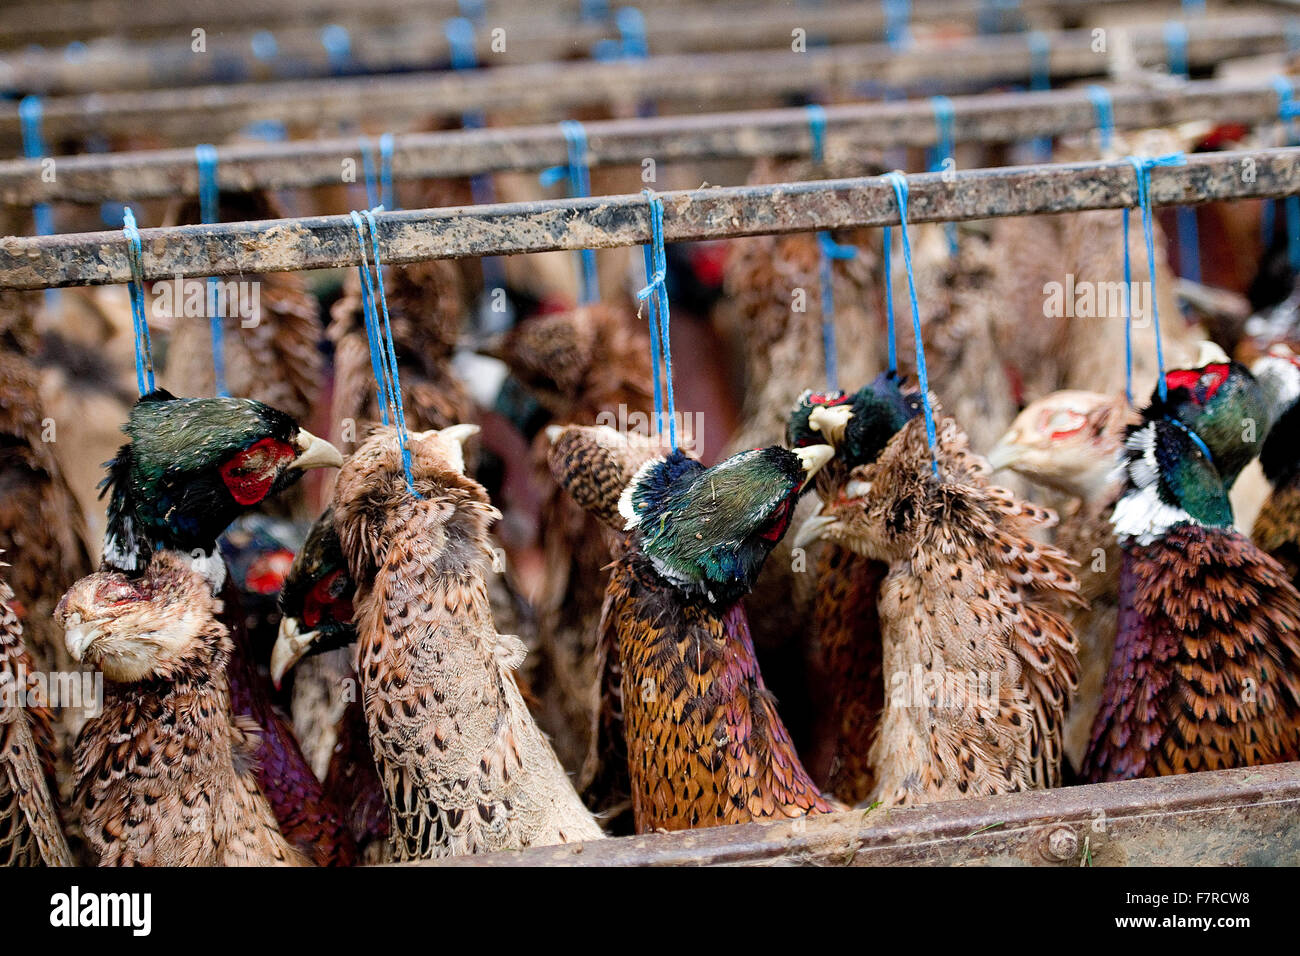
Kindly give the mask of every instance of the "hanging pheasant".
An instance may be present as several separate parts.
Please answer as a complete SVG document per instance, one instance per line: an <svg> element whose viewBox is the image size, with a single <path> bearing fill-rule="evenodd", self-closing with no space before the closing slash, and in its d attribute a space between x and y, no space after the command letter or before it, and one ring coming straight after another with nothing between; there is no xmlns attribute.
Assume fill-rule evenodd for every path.
<svg viewBox="0 0 1300 956"><path fill-rule="evenodd" d="M104 491L110 496L103 568L139 575L160 552L180 551L203 573L223 602L222 621L231 635L228 671L230 697L236 714L258 722L256 774L287 838L321 863L347 864L353 856L351 842L332 803L325 798L290 729L271 704L269 682L256 668L248 648L235 589L230 584L215 540L235 517L296 482L308 468L336 466L342 461L335 447L300 428L294 420L267 405L248 399L178 399L160 390L138 400L124 429L130 439L109 467Z"/></svg>
<svg viewBox="0 0 1300 956"><path fill-rule="evenodd" d="M1264 764L1300 757L1300 598L1281 566L1231 527L1232 514L1221 475L1192 431L1167 416L1167 404L1154 402L1125 439L1124 491L1111 519L1122 549L1119 620L1114 656L1082 772L1085 781L1103 781ZM1206 384L1203 371L1195 379L1198 392L1225 387L1217 371Z"/></svg>
<svg viewBox="0 0 1300 956"><path fill-rule="evenodd" d="M352 576L357 582L358 671L376 762L388 801L394 857L405 860L596 839L602 835L527 709L512 673L522 662L525 648L517 638L496 633L487 599L487 527L497 515L480 484L465 476L461 443L477 429L465 425L409 436L416 497L407 488L395 430L377 428L342 468L334 497L335 523Z"/></svg>
<svg viewBox="0 0 1300 956"><path fill-rule="evenodd" d="M618 504L632 547L615 562L602 619L602 644L616 648L622 679L621 700L636 831L695 828L774 817L795 817L832 809L804 770L759 673L742 601L775 544L785 533L800 495L832 451L823 444L792 452L775 446L743 453L709 469L679 451L646 461L623 490ZM567 455L568 473L556 473L592 513L607 515L608 495L599 491L618 483L620 455L599 452L586 458L587 472L580 471L581 456Z"/></svg>
<svg viewBox="0 0 1300 956"><path fill-rule="evenodd" d="M285 839L254 773L259 727L232 713L225 671L232 645L206 580L192 569L188 557L161 550L139 577L104 570L77 582L56 609L73 657L106 676L104 708L85 726L77 746L77 801L87 842L101 866L310 865Z"/></svg>
<svg viewBox="0 0 1300 956"><path fill-rule="evenodd" d="M7 584L0 580L0 866L70 866L74 864L62 828L54 783L55 756L51 714L41 701L28 700L25 695L38 689L36 667L25 649L22 626L13 607L14 594Z"/></svg>
<svg viewBox="0 0 1300 956"><path fill-rule="evenodd" d="M801 537L824 536L891 565L880 591L879 609L884 649L885 707L868 757L876 779L875 798L893 806L1054 786L1059 782L1062 726L1077 667L1075 642L1063 614L1076 599L1078 586L1066 555L1033 539L1035 529L1052 524L1055 516L986 483L987 465L968 451L966 438L951 419L939 418L936 452L941 479L935 480L922 417L914 416L897 434L868 436L879 451L873 462L853 469L839 494L829 500Z"/></svg>
<svg viewBox="0 0 1300 956"><path fill-rule="evenodd" d="M1053 542L1079 564L1080 595L1085 605L1068 609L1069 622L1079 644L1079 681L1066 720L1063 737L1066 756L1074 768L1079 767L1088 744L1114 646L1118 614L1120 551L1109 518L1123 486L1118 471L1127 428L1140 418L1123 397L1073 390L1052 393L1026 406L988 458L992 470L1007 469L1070 498Z"/></svg>
<svg viewBox="0 0 1300 956"><path fill-rule="evenodd" d="M1261 449L1260 460L1272 490L1255 522L1252 537L1256 544L1280 563L1295 584L1300 587L1300 456L1297 452L1297 425L1300 421L1297 400L1300 396L1300 360L1288 350L1260 358L1251 369L1268 396L1271 423Z"/></svg>
<svg viewBox="0 0 1300 956"><path fill-rule="evenodd" d="M557 731L557 750L569 765L585 759L591 745L591 721L597 706L596 640L609 558L608 537L601 524L568 498L552 477L546 462L552 447L544 428L533 441L533 462L544 488L539 520L539 543L545 559L545 574L534 604L538 620L538 655L530 674L530 684L543 702L542 722ZM648 336L632 327L632 318L607 305L597 304L525 320L491 349L550 414L549 424L595 425L602 415L627 427L648 430L651 379Z"/></svg>
<svg viewBox="0 0 1300 956"><path fill-rule="evenodd" d="M316 520L293 564L280 595L281 625L270 663L271 677L278 688L287 672L304 657L342 649L351 650L356 639L353 602L356 586L349 572L334 525L333 509L329 508ZM380 863L388 845L389 823L383 788L376 772L362 701L354 695L344 703L334 731L334 741L322 783L326 794L339 806L363 860ZM356 685L356 675L349 663L347 679ZM343 697L336 685L333 696Z"/></svg>
<svg viewBox="0 0 1300 956"><path fill-rule="evenodd" d="M875 790L874 770L867 758L883 706L884 684L878 598L889 565L829 541L816 550L814 567L817 585L809 663L815 694L814 746L809 768L838 799L853 806L867 800ZM836 457L815 477L818 497L828 502L840 494L852 468L872 462L880 449L878 442L895 434L916 411L919 400L915 393L904 394L890 377L884 375L852 395L805 393L793 409L787 429L787 443L796 448L828 442L836 447Z"/></svg>

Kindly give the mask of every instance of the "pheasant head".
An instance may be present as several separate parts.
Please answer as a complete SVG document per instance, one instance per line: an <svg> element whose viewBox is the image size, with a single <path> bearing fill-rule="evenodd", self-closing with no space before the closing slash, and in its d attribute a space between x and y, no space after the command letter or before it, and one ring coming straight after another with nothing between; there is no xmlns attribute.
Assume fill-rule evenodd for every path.
<svg viewBox="0 0 1300 956"><path fill-rule="evenodd" d="M1252 371L1267 395L1271 414L1271 423L1260 453L1261 465L1271 485L1276 488L1290 482L1300 468L1300 454L1297 450L1297 443L1300 439L1300 374L1300 358L1284 346L1279 346L1253 364Z"/></svg>
<svg viewBox="0 0 1300 956"><path fill-rule="evenodd" d="M833 445L836 451L836 463L848 469L873 461L887 443L921 408L919 394L914 391L904 391L900 379L884 372L875 381L852 394L837 393L819 394L805 391L792 411L787 426L787 443L796 448L822 443Z"/></svg>
<svg viewBox="0 0 1300 956"><path fill-rule="evenodd" d="M73 658L86 666L103 672L108 679L125 684L151 679L174 680L181 675L211 671L224 666L231 647L224 628L214 623L222 603L211 595L207 582L184 556L172 552L157 553L139 577L129 577L120 571L101 571L81 579L64 595L55 609L55 618L64 629L67 648Z"/></svg>
<svg viewBox="0 0 1300 956"><path fill-rule="evenodd" d="M376 428L341 468L334 498L334 523L350 575L356 582L368 582L384 564L389 544L400 530L419 529L425 547L440 563L467 567L482 560L488 526L500 516L481 485L464 474L464 443L479 430L477 425L461 424L409 435L407 439L416 498L407 487L396 429L386 426Z"/></svg>
<svg viewBox="0 0 1300 956"><path fill-rule="evenodd" d="M123 429L130 440L107 467L109 474L101 486L110 497L103 563L110 568L133 572L142 569L153 552L165 549L213 555L218 537L236 517L297 481L308 468L339 466L342 460L334 446L304 430L286 414L254 400L231 398L176 398L161 389L137 400Z"/></svg>
<svg viewBox="0 0 1300 956"><path fill-rule="evenodd" d="M1110 486L1128 426L1137 422L1137 417L1123 397L1078 390L1061 390L1030 403L1017 417L987 457L993 471L1007 468L1035 482L1088 501L1099 499Z"/></svg>
<svg viewBox="0 0 1300 956"><path fill-rule="evenodd" d="M314 523L285 580L278 599L281 618L278 637L272 652L270 668L272 680L278 688L287 672L303 657L349 646L356 638L353 616L354 581L349 573L334 524L334 512L330 507Z"/></svg>
<svg viewBox="0 0 1300 956"><path fill-rule="evenodd" d="M1228 361L1213 361L1197 368L1173 370L1166 373L1167 398L1163 401L1153 394L1149 417L1165 417L1176 420L1197 433L1213 455L1213 463L1225 487L1230 488L1244 467L1259 453L1261 440L1269 422L1269 407L1266 392L1247 368L1239 363Z"/></svg>
<svg viewBox="0 0 1300 956"><path fill-rule="evenodd" d="M619 510L640 549L662 578L686 592L716 604L731 605L750 590L765 560L787 530L799 498L815 474L833 457L833 449L824 443L791 450L775 446L739 453L708 469L679 450L644 464L620 496Z"/></svg>
<svg viewBox="0 0 1300 956"><path fill-rule="evenodd" d="M1149 544L1176 526L1189 523L1225 529L1232 524L1233 516L1226 489L1213 461L1185 426L1160 416L1160 410L1153 406L1144 412L1145 422L1131 429L1125 441L1123 464L1124 490L1112 516L1112 523L1122 545L1134 541L1141 545Z"/></svg>

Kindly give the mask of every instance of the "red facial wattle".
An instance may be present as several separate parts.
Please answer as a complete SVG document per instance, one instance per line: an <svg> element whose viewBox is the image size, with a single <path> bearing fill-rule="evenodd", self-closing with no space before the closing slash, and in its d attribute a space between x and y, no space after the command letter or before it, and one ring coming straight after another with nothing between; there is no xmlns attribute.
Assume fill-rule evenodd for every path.
<svg viewBox="0 0 1300 956"><path fill-rule="evenodd" d="M345 589L341 585L344 572L340 569L332 572L315 583L305 599L301 620L308 629L315 629L324 620L336 623L345 623L351 621L353 614L353 608L350 596L339 593Z"/></svg>
<svg viewBox="0 0 1300 956"><path fill-rule="evenodd" d="M780 540L786 532L793 514L795 499L792 497L783 502L769 523L768 527L760 534L764 540L776 542Z"/></svg>
<svg viewBox="0 0 1300 956"><path fill-rule="evenodd" d="M1212 399L1229 377L1230 369L1227 364L1218 363L1207 366L1203 369L1185 369L1168 372L1164 378L1168 390L1185 389L1198 403L1203 404Z"/></svg>
<svg viewBox="0 0 1300 956"><path fill-rule="evenodd" d="M232 496L241 505L248 506L262 501L270 491L283 466L294 459L298 453L288 443L272 438L264 438L238 453L220 467L222 480Z"/></svg>
<svg viewBox="0 0 1300 956"><path fill-rule="evenodd" d="M294 556L293 552L282 549L259 557L251 567L245 581L245 588L254 593L266 595L274 595L280 591L284 581L291 569Z"/></svg>

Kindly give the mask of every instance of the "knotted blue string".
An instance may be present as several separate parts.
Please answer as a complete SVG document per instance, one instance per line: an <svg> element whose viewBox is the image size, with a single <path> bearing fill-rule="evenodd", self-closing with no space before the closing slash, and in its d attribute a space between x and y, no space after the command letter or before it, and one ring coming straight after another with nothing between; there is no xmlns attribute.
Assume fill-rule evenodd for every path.
<svg viewBox="0 0 1300 956"><path fill-rule="evenodd" d="M885 34L887 43L892 47L897 49L907 45L910 41L910 28L911 6L910 0L883 0L883 8L885 23Z"/></svg>
<svg viewBox="0 0 1300 956"><path fill-rule="evenodd" d="M650 324L657 433L662 433L665 411L668 417L671 448L676 451L677 447L671 349L669 300L666 283L666 254L664 240L662 200L651 189L643 189L650 207L651 241L643 250L646 264L647 285L637 292L638 301L647 302ZM661 356L665 385L661 394L659 382Z"/></svg>
<svg viewBox="0 0 1300 956"><path fill-rule="evenodd" d="M219 221L219 190L217 180L218 155L215 147L209 144L199 144L194 148L198 172L200 215L203 224L212 224ZM221 397L229 397L225 376L223 319L217 308L216 277L209 277L206 281L206 302L209 313L210 334L215 393Z"/></svg>
<svg viewBox="0 0 1300 956"><path fill-rule="evenodd" d="M396 427L408 491L415 497L420 497L414 487L411 459L396 352L386 300L377 224L373 209L351 213L360 246L363 309L371 351L372 369L375 375L380 402L381 420L386 426L391 421L387 409L392 411L391 419ZM370 258L367 257L367 229L370 237ZM371 260L375 271L371 277Z"/></svg>
<svg viewBox="0 0 1300 956"><path fill-rule="evenodd" d="M888 347L888 371L891 376L897 377L897 353L894 309L892 287L892 228L886 225L883 229L883 252L882 261L884 277Z"/></svg>
<svg viewBox="0 0 1300 956"><path fill-rule="evenodd" d="M142 251L142 243L133 212L129 206L124 209L123 222L123 232L127 240L128 258L132 277L128 286L132 310L135 358L138 394L142 396L156 390L151 352L150 335L145 314Z"/></svg>
<svg viewBox="0 0 1300 956"><path fill-rule="evenodd" d="M1294 101L1291 80L1285 75L1275 75L1272 81L1279 98L1278 115L1287 133L1287 144L1292 145L1298 140L1295 121L1298 112L1297 105ZM1289 264L1293 271L1300 271L1300 195L1290 195L1284 199L1284 209L1286 220ZM1266 243L1271 245L1274 216L1273 202L1271 199L1265 209Z"/></svg>
<svg viewBox="0 0 1300 956"><path fill-rule="evenodd" d="M1051 88L1050 58L1050 37L1041 31L1032 31L1026 37L1031 53L1030 89L1037 91L1045 91ZM1033 142L1035 151L1041 162L1050 159L1052 148L1052 140L1050 136L1036 137Z"/></svg>
<svg viewBox="0 0 1300 956"><path fill-rule="evenodd" d="M1164 25L1163 34L1167 52L1167 61L1170 75L1187 77L1189 72L1187 47L1188 43L1188 32L1186 26L1180 22L1170 21Z"/></svg>
<svg viewBox="0 0 1300 956"><path fill-rule="evenodd" d="M550 186L566 175L568 179L569 196L578 198L590 196L590 179L587 136L583 124L577 121L568 120L560 124L566 142L567 162L564 166L548 168L539 177L543 185ZM593 249L579 250L580 283L579 302L584 305L594 303L599 297L599 291L596 255Z"/></svg>
<svg viewBox="0 0 1300 956"><path fill-rule="evenodd" d="M932 469L936 479L940 478L936 454L936 431L930 399L921 325L907 225L908 185L906 177L900 171L893 171L885 177L892 185L899 211L901 240L907 277L913 324L918 382L920 391L928 444L931 453Z"/></svg>
<svg viewBox="0 0 1300 956"><path fill-rule="evenodd" d="M822 328L822 345L828 388L835 391L838 387L837 348L834 320L835 315L833 261L853 259L856 255L856 247L836 243L828 229L816 233L819 250L819 274L821 290ZM826 116L824 108L817 104L810 104L807 109L811 142L811 155L814 162L819 165L824 164Z"/></svg>
<svg viewBox="0 0 1300 956"><path fill-rule="evenodd" d="M1114 124L1113 101L1109 90L1099 85L1093 84L1086 88L1095 113L1101 151L1104 153L1111 148L1114 138Z"/></svg>
<svg viewBox="0 0 1300 956"><path fill-rule="evenodd" d="M345 72L350 64L351 56L351 40L349 32L346 28L338 24L329 24L322 28L320 35L321 44L325 48L332 71L336 74Z"/></svg>
<svg viewBox="0 0 1300 956"><path fill-rule="evenodd" d="M938 136L938 141L930 168L932 172L944 172L945 162L951 158L955 166L954 111L952 102L946 95L931 96L931 103L934 109ZM947 222L944 226L951 256L956 256L959 250L958 229L956 222Z"/></svg>
<svg viewBox="0 0 1300 956"><path fill-rule="evenodd" d="M1177 153L1153 158L1127 157L1127 161L1135 170L1138 188L1138 202L1141 209L1145 248L1148 261L1151 306L1158 374L1158 392L1161 399L1165 399L1167 393L1156 283L1156 266L1154 256L1154 230L1150 194L1150 170L1157 166L1176 166L1186 163L1183 154ZM1129 254L1126 235L1125 249L1126 267L1126 280L1128 273L1127 261Z"/></svg>

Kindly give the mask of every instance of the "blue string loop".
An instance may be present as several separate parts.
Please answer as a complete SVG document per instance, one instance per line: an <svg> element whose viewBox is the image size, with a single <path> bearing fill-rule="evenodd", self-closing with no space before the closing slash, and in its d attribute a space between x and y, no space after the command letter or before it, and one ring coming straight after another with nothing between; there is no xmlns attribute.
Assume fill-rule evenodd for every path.
<svg viewBox="0 0 1300 956"><path fill-rule="evenodd" d="M127 240L128 259L132 276L128 286L132 310L135 360L138 394L142 396L156 390L151 352L151 341L145 313L142 253L142 243L133 212L129 206L124 209L123 222L123 232Z"/></svg>
<svg viewBox="0 0 1300 956"><path fill-rule="evenodd" d="M201 222L211 224L219 221L219 190L217 180L218 155L215 146L208 144L200 144L195 147L196 162L198 169L198 179ZM206 304L208 309L215 392L220 397L229 397L225 376L223 320L217 308L216 288L218 280L210 276L206 281Z"/></svg>
<svg viewBox="0 0 1300 956"><path fill-rule="evenodd" d="M1189 74L1187 45L1188 47L1188 32L1186 27L1182 22L1170 21L1165 23L1163 30L1163 35L1167 52L1167 60L1170 74L1186 78Z"/></svg>
<svg viewBox="0 0 1300 956"><path fill-rule="evenodd" d="M1278 114L1286 132L1288 145L1294 145L1300 137L1296 127L1295 119L1300 113L1300 107L1295 102L1290 78L1284 75L1276 75L1271 79L1279 97ZM1286 221L1289 263L1292 270L1300 273L1300 195L1290 195L1283 201ZM1265 243L1271 245L1274 219L1274 201L1270 199L1265 207L1264 224L1266 228Z"/></svg>
<svg viewBox="0 0 1300 956"><path fill-rule="evenodd" d="M21 128L22 147L25 158L32 159L42 159L47 152L42 129L43 119L43 102L40 96L28 95L19 102L19 113ZM52 207L44 202L33 206L33 220L37 235L50 235L54 233Z"/></svg>
<svg viewBox="0 0 1300 956"><path fill-rule="evenodd" d="M561 123L561 128L565 138L567 151L567 170L570 196L576 198L590 196L590 181L588 151L588 144L585 128L581 122L569 120ZM593 303L599 298L599 289L596 257L594 249L579 250L580 280L580 303L585 305Z"/></svg>
<svg viewBox="0 0 1300 956"><path fill-rule="evenodd" d="M886 175L886 179L893 187L900 218L900 229L912 314L918 380L928 443L931 454L932 471L936 479L940 479L936 453L937 440L933 414L929 396L928 380L921 325L907 225L908 185L905 175L897 170Z"/></svg>
<svg viewBox="0 0 1300 956"><path fill-rule="evenodd" d="M457 17L447 21L444 27L444 34L448 42L451 66L456 70L476 68L478 61L475 40L475 30L470 20L464 17Z"/></svg>
<svg viewBox="0 0 1300 956"><path fill-rule="evenodd" d="M931 96L931 103L934 109L938 136L938 141L930 168L932 172L943 172L946 161L950 159L955 163L954 108L951 100L945 96ZM950 253L954 257L959 253L958 228L956 222L947 222L944 226Z"/></svg>
<svg viewBox="0 0 1300 956"><path fill-rule="evenodd" d="M652 346L652 367L657 433L662 435L665 412L668 418L671 449L677 451L677 445L671 352L669 299L666 284L667 267L663 223L663 202L652 189L645 189L641 192L647 199L650 207L651 241L643 250L646 265L647 285L637 292L637 300L647 302ZM660 366L662 360L665 388L660 392Z"/></svg>
<svg viewBox="0 0 1300 956"><path fill-rule="evenodd" d="M361 255L359 268L362 281L363 312L371 354L372 368L376 380L382 423L388 425L391 420L397 431L407 489L414 497L420 497L414 487L411 459L397 359L386 298L375 211L383 211L381 206L378 210L352 211L351 215L358 237ZM369 235L370 253L367 257L367 231Z"/></svg>
<svg viewBox="0 0 1300 956"><path fill-rule="evenodd" d="M810 155L813 162L819 165L825 162L825 136L827 121L826 113L824 107L819 104L807 104L806 111L808 118L810 138Z"/></svg>
<svg viewBox="0 0 1300 956"><path fill-rule="evenodd" d="M882 262L884 278L887 325L888 371L892 377L897 377L898 367L894 308L892 286L892 228L887 226L883 228L882 245Z"/></svg>
<svg viewBox="0 0 1300 956"><path fill-rule="evenodd" d="M1086 88L1095 113L1101 151L1105 152L1111 148L1114 139L1115 129L1112 97L1109 90L1097 84L1091 84Z"/></svg>
<svg viewBox="0 0 1300 956"><path fill-rule="evenodd" d="M888 45L896 49L904 47L910 43L910 29L911 7L910 0L883 0L883 9L885 20L885 34Z"/></svg>
<svg viewBox="0 0 1300 956"><path fill-rule="evenodd" d="M1130 156L1126 160L1135 169L1138 191L1138 204L1141 209L1145 248L1148 264L1152 318L1155 340L1158 375L1158 392L1161 399L1165 399L1167 390L1156 286L1156 268L1154 256L1154 230L1150 194L1150 171L1157 166L1175 166L1185 164L1184 154L1176 153L1158 157L1147 158ZM1128 329L1131 325L1131 310L1126 308L1126 343L1129 359L1129 379L1128 391L1131 402L1131 339ZM1126 283L1130 274L1128 263L1129 252L1126 232L1125 239Z"/></svg>

